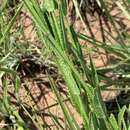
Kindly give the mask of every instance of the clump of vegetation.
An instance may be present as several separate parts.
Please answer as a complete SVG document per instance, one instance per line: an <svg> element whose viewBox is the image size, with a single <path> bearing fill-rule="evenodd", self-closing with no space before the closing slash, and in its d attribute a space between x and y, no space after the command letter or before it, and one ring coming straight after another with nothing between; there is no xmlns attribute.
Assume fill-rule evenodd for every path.
<svg viewBox="0 0 130 130"><path fill-rule="evenodd" d="M129 81L130 77L129 72L130 60L129 56L130 54L129 35L126 29L119 30L119 24L109 11L111 11L108 3L102 0L90 0L86 1L68 0L50 0L38 1L34 0L12 1L8 1L4 0L0 9L0 56L0 85L1 89L0 91L1 95L0 102L0 125L1 129L17 130L41 130L45 129L82 130L80 129L89 130L130 130L130 108L129 103L130 99L129 94ZM75 11L75 17L80 20L85 31L85 32L89 31L90 35L86 33L76 32L74 27L68 19L68 9L70 6L70 1L73 6L72 11ZM118 1L111 1L112 5L123 13L125 19L129 19L130 15L129 12L130 0L120 0ZM23 15L25 12L31 21L32 31L36 33L33 36L38 40L31 41L25 36L23 20ZM98 17L101 33L101 40L100 40L94 36L90 22L87 15ZM53 105L49 106L45 95L50 93L42 89L43 85L52 90L56 97L56 101ZM104 101L101 93L105 90L110 91L119 91L115 99ZM104 55L108 63L101 67L96 67L94 55L96 54ZM61 118L49 109L59 105L63 115ZM35 82L40 92L40 96L32 92L33 84L35 87ZM38 105L38 101L43 97L47 105L44 107ZM70 104L81 121L80 123L74 115L73 111L70 107ZM79 42L84 41L87 45L86 47ZM30 88L29 83L31 79L32 83ZM102 27L104 21L106 28ZM25 11L28 10L29 14Z"/></svg>

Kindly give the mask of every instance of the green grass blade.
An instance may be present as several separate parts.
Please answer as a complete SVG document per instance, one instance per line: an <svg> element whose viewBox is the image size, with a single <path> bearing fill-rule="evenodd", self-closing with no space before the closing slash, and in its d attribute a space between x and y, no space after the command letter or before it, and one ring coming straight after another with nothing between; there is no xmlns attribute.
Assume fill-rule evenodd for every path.
<svg viewBox="0 0 130 130"><path fill-rule="evenodd" d="M119 127L117 122L116 119L112 113L109 118L111 125L113 128L113 130L119 130Z"/></svg>
<svg viewBox="0 0 130 130"><path fill-rule="evenodd" d="M15 22L17 17L18 17L23 6L23 2L20 6L20 8L19 6L15 14L8 25L7 26L4 31L2 38L0 40L0 46L4 40L9 32L11 28Z"/></svg>
<svg viewBox="0 0 130 130"><path fill-rule="evenodd" d="M68 110L67 109L67 108L63 102L62 103L62 98L60 94L58 92L56 88L56 86L54 82L49 75L49 79L52 87L55 94L62 109L65 117L66 117L68 123L70 127L70 129L74 130L78 130L75 125L73 121L73 119Z"/></svg>

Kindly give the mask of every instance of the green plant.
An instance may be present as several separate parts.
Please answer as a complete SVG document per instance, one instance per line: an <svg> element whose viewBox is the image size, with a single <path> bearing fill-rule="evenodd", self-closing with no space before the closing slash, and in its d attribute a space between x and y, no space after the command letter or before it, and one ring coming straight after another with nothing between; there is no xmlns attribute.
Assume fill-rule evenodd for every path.
<svg viewBox="0 0 130 130"><path fill-rule="evenodd" d="M107 129L112 130L121 129L114 116L113 115L109 117L101 97L101 90L99 82L100 77L98 75L99 73L103 73L108 70L103 69L97 70L94 66L93 61L91 57L91 51L89 52L90 68L85 62L81 46L78 40L78 36L75 32L73 28L68 24L66 16L66 10L67 6L65 1L59 2L54 1L52 2L46 1L48 5L53 5L48 8L44 7L42 11L39 5L35 0L27 1L29 0L24 0L25 4L29 10L36 25L37 30L38 34L45 45L50 51L53 55L54 59L58 66L60 71L61 71L67 86L70 99L74 105L77 111L83 119L83 123L84 129L89 130L95 130L99 129L102 130ZM120 36L121 43L121 47L115 47L107 45L101 44L97 44L97 40L89 38L80 34L79 37L89 41L98 47L102 47L103 49L111 52L116 54L122 58L127 57L129 56L129 52L124 43L123 45L122 37L119 33L116 27L112 18L108 13L107 8L104 2L100 0L100 3L103 7L113 26L117 32ZM68 109L62 101L62 97L57 92L55 83L50 79L54 92L64 113L66 119L68 123L68 127L71 129L79 129L78 124L74 118L71 118L71 114L70 114ZM81 72L87 80L87 84L81 77ZM75 61L78 62L78 69L76 67ZM75 5L76 7L76 1L74 0ZM117 127L114 125L117 124ZM78 10L77 8L77 12L79 12ZM81 71L79 69L81 67Z"/></svg>
<svg viewBox="0 0 130 130"><path fill-rule="evenodd" d="M83 125L82 127L73 115L71 110L67 105L62 94L58 91L58 87L57 83L53 79L47 69L46 74L48 75L49 83L50 84L64 115L64 125L60 122L57 116L50 112L49 113L57 129L69 130L78 130L82 129L89 130L130 130L129 119L129 106L124 104L121 106L117 103L118 108L115 110L119 111L115 114L111 112L109 113L102 98L101 93L103 89L108 90L111 88L107 88L113 86L115 90L127 90L129 85L129 73L130 59L129 57L130 53L129 49L130 47L129 43L125 43L125 40L122 34L117 27L115 20L109 12L108 7L106 2L102 0L92 0L97 4L100 9L102 16L106 15L108 20L111 24L112 29L116 32L117 37L116 38L106 31L107 34L112 38L115 43L112 45L108 43L105 40L102 42L90 36L75 32L75 31L72 25L69 25L67 14L67 0L45 0L41 5L39 1L33 0L24 0L19 4L18 9L14 10L14 15L11 20L10 16L6 16L6 11L8 12L9 7L10 1L4 1L0 9L1 13L0 14L0 51L0 77L2 84L3 97L0 101L0 112L3 118L9 118L12 122L11 126L8 126L8 129L28 130L31 128L27 127L27 123L22 117L19 112L22 109L26 113L26 117L28 117L35 126L36 129L43 130L46 124L42 126L42 122L39 122L39 117L38 113L32 105L31 107L31 111L21 101L18 93L21 85L20 77L16 71L19 65L19 59L18 54L22 55L27 54L33 55L32 48L25 47L21 45L17 45L14 40L14 34L11 34L11 29L17 20L17 18L20 14L23 4L26 6L30 13L32 18L34 27L37 34L42 43L42 45L49 51L48 55L52 57L53 61L57 64L59 70L65 82L66 88L68 90L67 94L67 98L82 120ZM110 64L111 66L100 68L96 68L94 64L93 53L100 49L104 52L108 52L108 55L113 55L115 58L115 62ZM86 31L88 30L81 11L82 1L72 0L76 11L76 15L78 16L82 23ZM118 1L114 1L116 5L120 8L129 20L129 0L120 0ZM14 90L13 92L16 99L17 106L13 105L10 100L8 93L10 82L13 84ZM81 43L80 45L79 39L86 41L94 47L92 48L86 48L88 56L87 57L87 62L83 50ZM30 91L25 87L27 93L31 98ZM43 51L39 50L42 56ZM130 37L126 33L126 38ZM101 84L103 80L106 84ZM20 30L19 34L23 33ZM110 74L114 75L111 78ZM13 3L15 8L16 4ZM7 25L7 23L10 19L10 21ZM49 107L45 108L49 110ZM125 117L127 114L128 118ZM116 77L116 79L112 79Z"/></svg>

